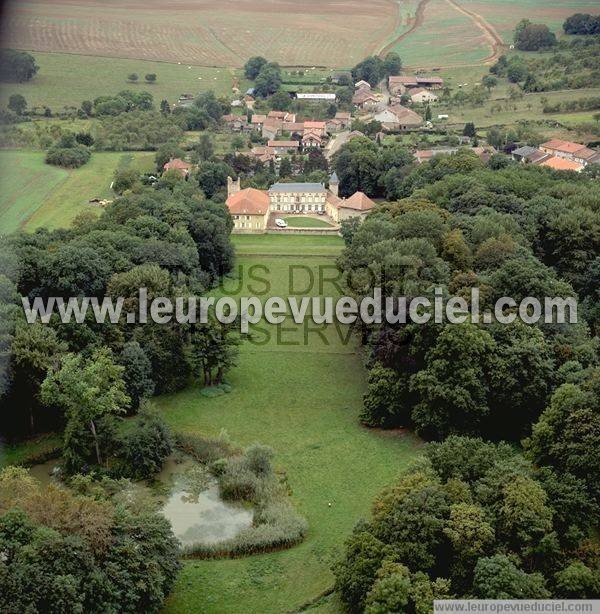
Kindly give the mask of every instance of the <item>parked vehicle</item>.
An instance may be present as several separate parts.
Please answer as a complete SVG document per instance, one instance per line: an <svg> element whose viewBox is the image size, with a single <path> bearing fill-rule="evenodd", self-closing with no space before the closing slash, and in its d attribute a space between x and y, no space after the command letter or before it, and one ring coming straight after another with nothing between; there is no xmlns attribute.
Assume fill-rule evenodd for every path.
<svg viewBox="0 0 600 614"><path fill-rule="evenodd" d="M282 219L279 218L275 219L275 225L279 227L280 228L285 228L289 225Z"/></svg>

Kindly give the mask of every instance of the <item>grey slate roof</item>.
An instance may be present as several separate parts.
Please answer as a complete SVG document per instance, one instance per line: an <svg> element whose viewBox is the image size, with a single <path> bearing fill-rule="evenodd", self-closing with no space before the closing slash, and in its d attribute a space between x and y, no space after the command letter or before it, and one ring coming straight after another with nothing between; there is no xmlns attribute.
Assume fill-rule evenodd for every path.
<svg viewBox="0 0 600 614"><path fill-rule="evenodd" d="M535 148L530 146L523 146L512 151L512 154L517 156L524 157L530 156L536 152L537 151L539 151Z"/></svg>
<svg viewBox="0 0 600 614"><path fill-rule="evenodd" d="M326 192L325 188L322 184L318 183L274 183L269 189L270 192Z"/></svg>
<svg viewBox="0 0 600 614"><path fill-rule="evenodd" d="M334 171L330 177L329 179L329 183L339 183L339 180L336 172Z"/></svg>

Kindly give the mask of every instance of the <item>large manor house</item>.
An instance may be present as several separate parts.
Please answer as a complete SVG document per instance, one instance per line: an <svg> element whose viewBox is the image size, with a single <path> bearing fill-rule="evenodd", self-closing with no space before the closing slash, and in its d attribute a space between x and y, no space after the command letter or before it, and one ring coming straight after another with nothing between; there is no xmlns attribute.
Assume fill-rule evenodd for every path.
<svg viewBox="0 0 600 614"><path fill-rule="evenodd" d="M348 198L342 198L338 196L339 181L335 173L330 177L328 189L322 183L274 183L267 191L251 188L241 189L239 179L235 181L228 177L228 197L226 203L234 221L234 232L243 233L258 233L267 231L272 225L269 218L274 219L283 213L287 215L297 213L327 215L335 224L352 217L364 217L376 204L362 192L356 192Z"/></svg>

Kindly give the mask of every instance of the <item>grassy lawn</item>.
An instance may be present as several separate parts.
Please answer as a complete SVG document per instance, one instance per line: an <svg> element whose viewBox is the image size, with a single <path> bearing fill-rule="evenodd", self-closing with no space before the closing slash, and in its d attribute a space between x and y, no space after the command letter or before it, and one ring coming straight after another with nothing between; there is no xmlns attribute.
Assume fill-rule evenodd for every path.
<svg viewBox="0 0 600 614"><path fill-rule="evenodd" d="M148 91L153 95L156 105L164 98L171 103L176 102L179 95L185 92L194 94L211 89L218 95L230 95L234 75L240 71L226 68L210 68L173 63L67 54L33 52L40 70L32 81L19 84L3 84L0 96L0 102L4 104L12 93L21 93L32 107L45 105L56 111L70 105L78 107L83 100L92 100L98 96L114 94L125 89ZM144 83L144 74L154 73L158 76L155 84ZM140 76L140 81L134 84L127 81L127 75L134 72ZM249 85L243 78L240 86L244 92Z"/></svg>
<svg viewBox="0 0 600 614"><path fill-rule="evenodd" d="M0 234L9 233L23 227L43 202L52 197L55 190L69 178L69 171L44 164L44 154L40 152L10 151L0 151Z"/></svg>
<svg viewBox="0 0 600 614"><path fill-rule="evenodd" d="M232 393L211 399L200 395L200 388L192 387L183 392L158 398L156 403L174 429L214 434L225 428L234 441L246 445L259 441L275 448L277 469L285 473L296 508L306 516L311 526L304 543L290 550L233 560L187 561L167 607L167 612L283 612L295 609L332 585L330 565L357 519L368 516L370 503L384 485L391 483L417 451L418 443L412 436L376 432L361 427L357 421L365 385L360 352L354 338L344 344L345 328L304 326L287 321L281 327L260 325L254 343L246 342L241 348L239 363L228 378L233 386ZM265 235L234 237L238 252L238 276L243 282L238 294L251 295L250 286L257 283L248 278L249 267L259 265L268 268L259 275L269 281L268 295L287 296L300 288L289 287L289 267L298 264L298 255L304 255L301 265L311 269L314 282L305 294L337 296L333 283L319 289L319 267L332 267L343 241L336 237L281 236ZM340 611L333 596L319 605L319 612ZM312 276L303 268L304 282Z"/></svg>
<svg viewBox="0 0 600 614"><path fill-rule="evenodd" d="M303 216L290 216L282 218L287 222L288 226L297 228L299 227L314 228L331 227L331 224L324 220L313 217Z"/></svg>
<svg viewBox="0 0 600 614"><path fill-rule="evenodd" d="M21 151L0 151L0 232L7 233L18 229L33 230L39 227L55 228L68 226L77 215L84 211L100 211L88 204L89 198L114 198L109 186L116 168L126 168L132 165L142 171L153 169L153 154L144 152L138 153L93 153L89 163L78 169L70 171L45 164L43 152Z"/></svg>

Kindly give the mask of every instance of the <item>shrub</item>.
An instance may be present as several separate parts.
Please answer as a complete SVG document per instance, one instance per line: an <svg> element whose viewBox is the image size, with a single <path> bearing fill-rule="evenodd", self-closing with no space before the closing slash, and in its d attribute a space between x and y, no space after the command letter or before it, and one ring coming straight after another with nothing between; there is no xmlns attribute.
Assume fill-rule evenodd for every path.
<svg viewBox="0 0 600 614"><path fill-rule="evenodd" d="M206 438L191 434L179 433L175 434L175 447L198 462L203 463L212 463L219 460L233 455L237 450L230 442L226 432L223 430L217 438Z"/></svg>
<svg viewBox="0 0 600 614"><path fill-rule="evenodd" d="M67 168L78 168L86 164L89 160L91 155L89 149L83 145L78 145L70 148L56 147L56 146L49 149L46 155L46 163L57 166L61 166Z"/></svg>

